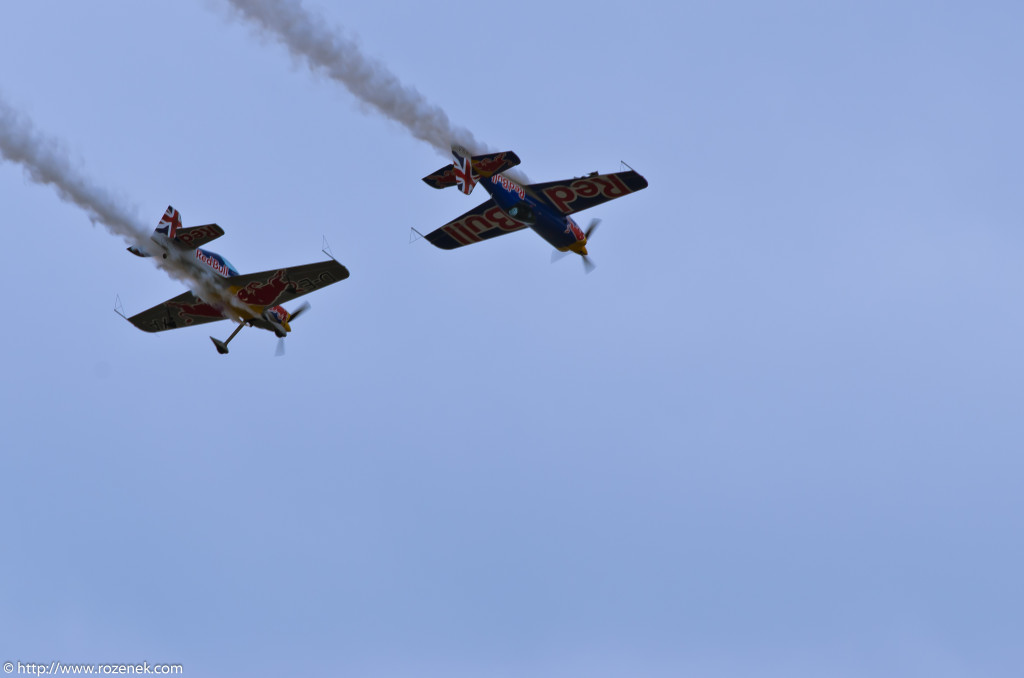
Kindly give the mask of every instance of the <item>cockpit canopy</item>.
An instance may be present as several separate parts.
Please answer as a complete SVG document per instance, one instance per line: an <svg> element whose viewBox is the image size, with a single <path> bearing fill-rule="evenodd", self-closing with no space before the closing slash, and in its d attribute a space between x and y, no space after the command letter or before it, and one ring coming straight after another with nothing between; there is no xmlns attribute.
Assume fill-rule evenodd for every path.
<svg viewBox="0 0 1024 678"><path fill-rule="evenodd" d="M511 207L507 212L510 217L524 223L531 225L536 224L536 218L532 208L526 201L520 201Z"/></svg>

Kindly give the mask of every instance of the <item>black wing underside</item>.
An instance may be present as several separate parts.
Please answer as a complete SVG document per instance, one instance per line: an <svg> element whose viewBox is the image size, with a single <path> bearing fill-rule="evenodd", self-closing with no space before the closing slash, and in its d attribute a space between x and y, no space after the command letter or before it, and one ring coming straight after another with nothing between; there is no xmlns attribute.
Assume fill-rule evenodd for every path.
<svg viewBox="0 0 1024 678"><path fill-rule="evenodd" d="M595 206L608 201L646 188L649 184L645 178L633 170L609 174L594 174L589 176L567 180L533 184L525 188L543 199L564 215L569 215Z"/></svg>
<svg viewBox="0 0 1024 678"><path fill-rule="evenodd" d="M216 308L202 301L191 292L186 292L173 298L128 318L131 323L141 330L149 332L157 332L184 327L198 325L225 319L224 315Z"/></svg>
<svg viewBox="0 0 1024 678"><path fill-rule="evenodd" d="M527 224L510 218L496 203L492 198L475 208L426 235L426 239L441 249L454 249L526 228Z"/></svg>

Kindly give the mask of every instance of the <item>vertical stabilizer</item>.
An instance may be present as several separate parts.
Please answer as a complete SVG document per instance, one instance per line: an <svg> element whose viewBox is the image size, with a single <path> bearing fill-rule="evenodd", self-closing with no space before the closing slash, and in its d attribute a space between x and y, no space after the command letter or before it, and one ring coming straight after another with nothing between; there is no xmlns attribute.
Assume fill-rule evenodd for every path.
<svg viewBox="0 0 1024 678"><path fill-rule="evenodd" d="M169 239L173 239L177 236L177 232L181 227L181 214L174 208L169 206L154 232L164 235Z"/></svg>
<svg viewBox="0 0 1024 678"><path fill-rule="evenodd" d="M477 183L473 173L472 161L466 150L459 146L453 146L452 153L455 160L453 164L454 174L457 187L465 194L469 195Z"/></svg>

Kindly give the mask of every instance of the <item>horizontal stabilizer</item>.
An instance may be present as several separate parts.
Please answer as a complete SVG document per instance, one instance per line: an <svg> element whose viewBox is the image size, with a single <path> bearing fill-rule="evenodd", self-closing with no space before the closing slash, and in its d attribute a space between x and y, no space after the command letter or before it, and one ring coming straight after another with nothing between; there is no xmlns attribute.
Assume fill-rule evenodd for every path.
<svg viewBox="0 0 1024 678"><path fill-rule="evenodd" d="M477 176L488 177L501 173L519 164L520 160L513 151L472 156L471 161L473 174ZM454 164L448 164L422 179L433 188L441 189L457 185L457 177Z"/></svg>
<svg viewBox="0 0 1024 678"><path fill-rule="evenodd" d="M177 243L187 249L196 249L221 236L225 233L221 227L215 223L205 225L186 228L181 228L177 229L175 239Z"/></svg>
<svg viewBox="0 0 1024 678"><path fill-rule="evenodd" d="M423 178L423 181L433 188L440 189L447 188L456 184L454 168L452 164L448 164L429 175Z"/></svg>
<svg viewBox="0 0 1024 678"><path fill-rule="evenodd" d="M472 167L475 174L484 177L489 177L495 174L499 174L519 164L520 160L514 152L509 151L475 156L471 158Z"/></svg>

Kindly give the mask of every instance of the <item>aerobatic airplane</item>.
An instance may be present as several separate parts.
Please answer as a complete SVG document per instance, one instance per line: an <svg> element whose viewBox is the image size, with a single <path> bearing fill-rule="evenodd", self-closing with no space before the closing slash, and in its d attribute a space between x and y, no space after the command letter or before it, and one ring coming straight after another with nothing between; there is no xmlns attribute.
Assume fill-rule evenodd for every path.
<svg viewBox="0 0 1024 678"><path fill-rule="evenodd" d="M203 300L189 291L131 317L120 314L141 330L155 332L207 323L230 318L240 323L224 342L210 336L219 353L228 354L228 344L245 325L272 331L282 340L291 330L290 323L308 308L306 303L290 313L281 305L299 297L350 277L348 270L334 259L321 262L242 275L222 255L200 248L205 244L223 235L224 231L216 223L182 229L180 213L170 205L151 238L156 247L155 252L166 259L173 248L196 266L197 273L213 270L215 283L221 290L221 300ZM148 257L150 253L133 246L127 249L137 256Z"/></svg>
<svg viewBox="0 0 1024 678"><path fill-rule="evenodd" d="M465 194L470 194L477 183L482 184L492 198L477 207L426 235L426 239L439 248L452 249L530 227L561 253L574 252L581 255L587 273L594 268L585 246L600 220L592 220L584 232L570 215L612 199L646 188L649 184L644 177L632 170L610 174L591 173L585 177L523 186L501 173L521 163L514 152L504 152L470 157L465 149L454 145L452 151L454 162L423 178L428 185L440 189L455 185Z"/></svg>

